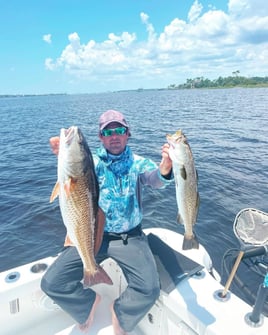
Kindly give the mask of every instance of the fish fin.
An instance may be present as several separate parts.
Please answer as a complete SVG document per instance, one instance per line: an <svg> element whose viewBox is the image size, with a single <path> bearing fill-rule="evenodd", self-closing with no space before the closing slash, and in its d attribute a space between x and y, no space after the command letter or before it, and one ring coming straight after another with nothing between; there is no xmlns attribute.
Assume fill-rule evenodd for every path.
<svg viewBox="0 0 268 335"><path fill-rule="evenodd" d="M103 236L104 227L105 223L105 218L106 220L105 214L99 206L98 209L97 214L95 227L94 234L94 254L95 256L98 252L102 242Z"/></svg>
<svg viewBox="0 0 268 335"><path fill-rule="evenodd" d="M65 238L64 245L64 247L70 246L74 246L74 244L71 240L68 234L67 234Z"/></svg>
<svg viewBox="0 0 268 335"><path fill-rule="evenodd" d="M68 198L74 189L75 188L76 182L74 178L70 177L64 184L64 191L67 198Z"/></svg>
<svg viewBox="0 0 268 335"><path fill-rule="evenodd" d="M187 179L187 173L184 165L183 165L180 170L181 177L185 180Z"/></svg>
<svg viewBox="0 0 268 335"><path fill-rule="evenodd" d="M200 203L200 197L198 192L197 191L196 200L195 213L195 217L193 219L193 225L195 225L197 220L198 214Z"/></svg>
<svg viewBox="0 0 268 335"><path fill-rule="evenodd" d="M197 192L196 208L196 211L197 213L200 205L200 199L199 192Z"/></svg>
<svg viewBox="0 0 268 335"><path fill-rule="evenodd" d="M193 234L190 238L185 235L184 236L182 248L183 250L198 249L199 249L199 243L197 237L194 235Z"/></svg>
<svg viewBox="0 0 268 335"><path fill-rule="evenodd" d="M60 189L60 185L58 181L57 181L52 191L50 198L50 203L54 201L57 197L59 195Z"/></svg>
<svg viewBox="0 0 268 335"><path fill-rule="evenodd" d="M93 286L94 285L101 283L104 283L109 285L113 285L113 283L110 277L109 276L101 266L97 265L97 268L95 273L93 274L86 270L84 272L84 279L83 284L84 288Z"/></svg>
<svg viewBox="0 0 268 335"><path fill-rule="evenodd" d="M181 215L180 214L179 212L177 216L177 221L179 224L183 224L183 220Z"/></svg>

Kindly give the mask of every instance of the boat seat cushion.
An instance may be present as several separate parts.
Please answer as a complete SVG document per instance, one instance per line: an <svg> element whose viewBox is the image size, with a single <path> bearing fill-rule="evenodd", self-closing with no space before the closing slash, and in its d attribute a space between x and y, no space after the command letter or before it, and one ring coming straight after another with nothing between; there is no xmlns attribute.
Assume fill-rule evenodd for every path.
<svg viewBox="0 0 268 335"><path fill-rule="evenodd" d="M160 277L161 289L168 294L184 279L193 275L199 272L203 269L203 266L197 263L173 249L164 242L157 236L151 233L148 236L148 241L153 254L155 258L158 271Z"/></svg>

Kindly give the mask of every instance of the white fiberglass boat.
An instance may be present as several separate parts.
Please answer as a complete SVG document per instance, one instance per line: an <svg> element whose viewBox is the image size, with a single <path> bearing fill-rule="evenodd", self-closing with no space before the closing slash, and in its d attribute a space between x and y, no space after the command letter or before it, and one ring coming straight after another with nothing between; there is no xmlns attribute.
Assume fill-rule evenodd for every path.
<svg viewBox="0 0 268 335"><path fill-rule="evenodd" d="M264 315L262 308L267 301L268 283L261 285L260 289L264 290L258 295L255 305L251 306L237 296L221 285L219 276L213 268L210 256L202 246L195 250L181 250L183 236L170 230L159 228L145 229L158 266L161 283L161 295L152 308L131 334L140 335L221 335L237 334L246 335L268 335L268 317ZM0 273L0 319L1 335L71 335L81 334L74 321L40 290L40 280L46 270L55 259L55 257L50 257ZM110 307L111 303L124 289L126 285L125 279L120 269L113 260L109 259L102 264L112 279L114 284L111 286L100 284L93 287L103 298L97 308L93 324L87 334L93 335L113 335L111 322ZM236 228L235 233L245 232L245 224L243 229L236 222L244 220L243 215L249 217L262 215L262 220L260 224L268 226L267 214L251 209L247 209L238 215L235 224ZM267 246L262 243L261 247L267 252ZM268 241L268 234L264 242ZM237 260L235 268L239 265Z"/></svg>

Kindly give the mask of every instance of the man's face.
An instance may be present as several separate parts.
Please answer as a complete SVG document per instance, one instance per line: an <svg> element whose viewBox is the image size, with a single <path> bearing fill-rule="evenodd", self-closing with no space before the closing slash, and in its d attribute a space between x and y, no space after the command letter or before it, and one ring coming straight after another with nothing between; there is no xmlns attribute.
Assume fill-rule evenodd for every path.
<svg viewBox="0 0 268 335"><path fill-rule="evenodd" d="M124 150L127 144L129 133L127 130L126 133L122 135L116 134L114 130L110 136L105 136L101 134L100 133L99 137L104 146L106 150L112 154L116 155L121 154ZM108 125L105 129L112 129L124 127L119 123L115 122L113 122Z"/></svg>

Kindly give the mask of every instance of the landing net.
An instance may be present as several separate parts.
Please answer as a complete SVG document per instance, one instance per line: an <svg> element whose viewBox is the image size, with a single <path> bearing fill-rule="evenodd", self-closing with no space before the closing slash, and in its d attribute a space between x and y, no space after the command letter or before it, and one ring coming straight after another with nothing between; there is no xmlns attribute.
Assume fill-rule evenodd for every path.
<svg viewBox="0 0 268 335"><path fill-rule="evenodd" d="M240 211L236 216L233 227L234 232L237 238L245 243L257 246L261 246L268 245L268 214L259 210L251 208L247 208Z"/></svg>

